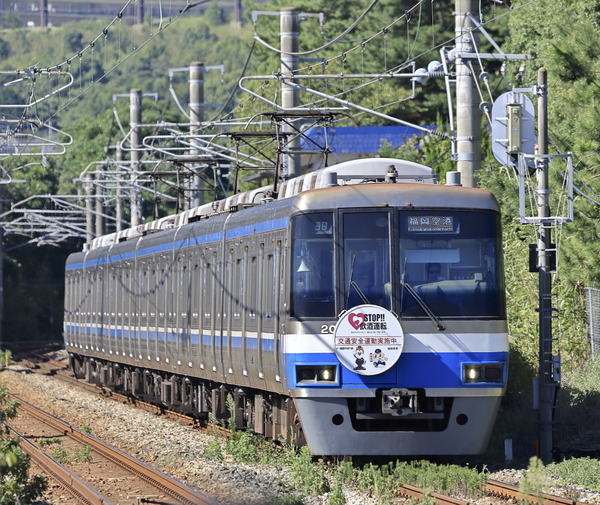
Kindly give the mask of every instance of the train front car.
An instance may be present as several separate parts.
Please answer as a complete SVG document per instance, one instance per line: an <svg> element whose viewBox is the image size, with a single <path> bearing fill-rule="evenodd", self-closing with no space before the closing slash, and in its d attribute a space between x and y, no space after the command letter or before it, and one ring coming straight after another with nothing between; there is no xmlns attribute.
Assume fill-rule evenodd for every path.
<svg viewBox="0 0 600 505"><path fill-rule="evenodd" d="M439 455L484 453L506 385L508 365L508 347L499 208L493 195L483 190L433 184L421 175L411 183L372 183L356 183L298 194L294 205L297 211L291 218L291 277L289 317L283 351L289 384L311 453L323 455ZM400 162L398 180L414 171L417 165Z"/></svg>

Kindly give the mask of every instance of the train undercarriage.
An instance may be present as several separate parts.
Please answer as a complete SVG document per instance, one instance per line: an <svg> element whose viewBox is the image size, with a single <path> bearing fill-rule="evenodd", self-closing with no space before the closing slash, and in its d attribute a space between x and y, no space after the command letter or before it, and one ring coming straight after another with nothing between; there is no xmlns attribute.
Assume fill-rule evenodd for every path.
<svg viewBox="0 0 600 505"><path fill-rule="evenodd" d="M192 416L204 424L208 423L210 413L218 421L233 419L237 429L251 429L256 433L268 439L287 442L296 446L306 445L306 441L293 399L282 395L189 377L102 360L72 354L69 358L69 365L76 378L83 379L92 384L139 399L163 408ZM233 412L230 412L229 405L233 405Z"/></svg>

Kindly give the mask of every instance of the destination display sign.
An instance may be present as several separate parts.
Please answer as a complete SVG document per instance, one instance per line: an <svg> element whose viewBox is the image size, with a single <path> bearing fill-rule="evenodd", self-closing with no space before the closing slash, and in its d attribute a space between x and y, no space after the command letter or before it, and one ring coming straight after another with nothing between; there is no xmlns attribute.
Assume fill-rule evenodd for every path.
<svg viewBox="0 0 600 505"><path fill-rule="evenodd" d="M453 232L455 229L455 223L454 216L450 215L437 215L425 216L421 215L413 216L407 216L407 230L410 232Z"/></svg>

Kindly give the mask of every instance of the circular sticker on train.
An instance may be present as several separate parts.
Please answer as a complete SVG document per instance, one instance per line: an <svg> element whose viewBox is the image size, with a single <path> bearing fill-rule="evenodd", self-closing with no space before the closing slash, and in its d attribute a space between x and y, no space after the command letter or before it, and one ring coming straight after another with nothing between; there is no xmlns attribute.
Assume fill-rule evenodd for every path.
<svg viewBox="0 0 600 505"><path fill-rule="evenodd" d="M350 370L360 375L374 375L383 373L394 365L402 353L404 342L404 334L399 321L391 312L382 307L374 305L359 305L346 312L337 323L334 333L336 354L341 363Z"/></svg>

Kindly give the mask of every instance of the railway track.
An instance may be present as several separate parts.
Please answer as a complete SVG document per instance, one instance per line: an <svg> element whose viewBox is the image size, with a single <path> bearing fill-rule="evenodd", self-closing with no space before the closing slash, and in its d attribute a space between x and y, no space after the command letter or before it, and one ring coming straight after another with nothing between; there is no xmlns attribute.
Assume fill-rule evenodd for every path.
<svg viewBox="0 0 600 505"><path fill-rule="evenodd" d="M193 418L164 409L155 405L120 394L108 389L104 388L76 379L68 374L66 364L53 360L49 360L31 364L36 367L35 372L54 375L61 380L75 384L79 387L126 404L133 404L155 414L166 415L188 425L198 423ZM498 481L489 481L487 489L488 494L497 498L502 502L509 500L514 500L518 503L525 503L549 505L586 505L581 502L566 498L544 494L524 493L517 487ZM428 493L427 495L441 505L467 505L469 502L435 493ZM426 492L416 487L404 484L401 488L400 494L404 497L411 498L421 501Z"/></svg>
<svg viewBox="0 0 600 505"><path fill-rule="evenodd" d="M14 428L10 428L12 432L21 439L20 447L24 452L30 456L31 461L57 482L65 490L81 503L87 505L111 505L111 502L80 479L72 472L47 455L25 437L18 432Z"/></svg>
<svg viewBox="0 0 600 505"><path fill-rule="evenodd" d="M133 475L155 490L154 493L143 493L135 498L144 501L164 495L168 496L170 500L160 502L190 505L219 505L215 501L180 482L90 435L26 402L15 396L11 395L12 398L20 402L19 415L23 414L42 423L61 435L91 448L93 454L100 456L112 464ZM73 477L59 470L58 480L63 486L79 485ZM83 503L97 504L110 504L108 500L99 495L95 497L90 496L89 500ZM22 444L25 450L42 452L30 442ZM39 457L41 467L46 468L49 458L36 455L36 464ZM89 491L79 489L76 493L89 494Z"/></svg>

